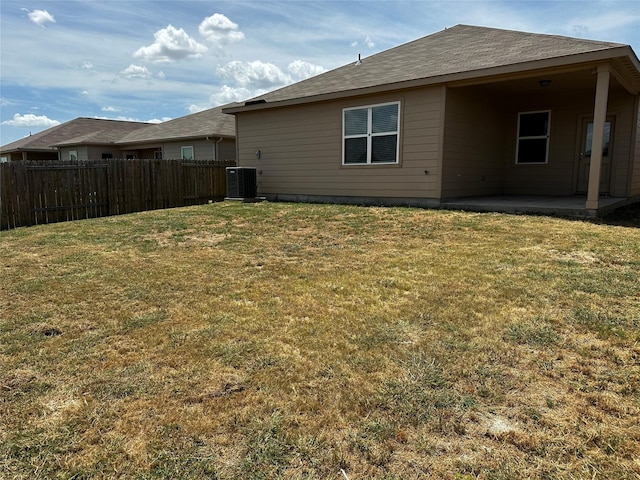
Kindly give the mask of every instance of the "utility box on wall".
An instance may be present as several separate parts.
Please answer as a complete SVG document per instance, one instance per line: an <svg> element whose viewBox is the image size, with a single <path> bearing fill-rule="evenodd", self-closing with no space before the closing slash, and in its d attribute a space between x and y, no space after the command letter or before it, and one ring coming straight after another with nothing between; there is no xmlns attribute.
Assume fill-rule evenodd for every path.
<svg viewBox="0 0 640 480"><path fill-rule="evenodd" d="M227 198L234 199L254 199L257 195L257 175L256 168L246 167L226 167L227 193Z"/></svg>

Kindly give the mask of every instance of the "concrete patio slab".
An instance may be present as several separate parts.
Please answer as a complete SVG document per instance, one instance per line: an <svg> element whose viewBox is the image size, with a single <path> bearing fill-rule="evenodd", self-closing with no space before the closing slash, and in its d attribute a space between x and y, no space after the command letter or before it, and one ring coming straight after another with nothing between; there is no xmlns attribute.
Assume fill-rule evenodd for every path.
<svg viewBox="0 0 640 480"><path fill-rule="evenodd" d="M599 207L597 212L586 209L586 196L533 196L511 195L494 195L485 196L458 198L442 200L440 207L446 209L461 210L479 212L494 212L518 214L538 214L568 217L590 218L607 213L627 203L627 198L604 197L600 199Z"/></svg>

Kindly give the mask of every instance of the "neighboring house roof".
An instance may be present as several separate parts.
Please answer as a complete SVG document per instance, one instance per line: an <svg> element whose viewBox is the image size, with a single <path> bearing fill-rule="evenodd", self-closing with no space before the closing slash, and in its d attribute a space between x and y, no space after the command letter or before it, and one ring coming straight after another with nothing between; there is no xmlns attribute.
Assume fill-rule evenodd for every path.
<svg viewBox="0 0 640 480"><path fill-rule="evenodd" d="M128 134L118 139L119 144L145 143L159 141L166 141L199 137L235 137L235 118L231 115L223 113L221 109L240 104L228 104L199 112L151 126Z"/></svg>
<svg viewBox="0 0 640 480"><path fill-rule="evenodd" d="M224 110L230 113L251 109L268 108L270 102L301 103L323 99L329 96L338 97L381 90L380 86L386 86L390 89L440 83L531 70L553 66L578 64L583 62L619 58L631 84L640 92L640 63L630 47L622 44L551 35L547 35L463 25L453 27L365 58L358 64L354 62L339 68L255 98L238 107Z"/></svg>
<svg viewBox="0 0 640 480"><path fill-rule="evenodd" d="M122 136L126 133L151 125L147 123L89 118L80 117L0 147L0 152L5 153L23 151L57 151L53 146L68 142L72 139L86 138L99 139L111 139Z"/></svg>

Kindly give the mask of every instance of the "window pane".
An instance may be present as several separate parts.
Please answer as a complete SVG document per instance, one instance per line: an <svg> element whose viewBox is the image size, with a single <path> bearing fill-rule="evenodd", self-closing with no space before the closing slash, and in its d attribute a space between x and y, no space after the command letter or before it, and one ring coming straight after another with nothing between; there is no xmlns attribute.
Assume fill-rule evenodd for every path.
<svg viewBox="0 0 640 480"><path fill-rule="evenodd" d="M611 122L607 121L605 123L603 143L603 156L607 156L608 154L610 140L611 128ZM589 122L587 125L586 141L585 150L585 156L591 156L593 133L593 123Z"/></svg>
<svg viewBox="0 0 640 480"><path fill-rule="evenodd" d="M194 156L193 155L193 147L182 147L181 150L182 155L182 159L187 160L193 160Z"/></svg>
<svg viewBox="0 0 640 480"><path fill-rule="evenodd" d="M547 138L542 139L523 139L519 140L518 156L517 161L519 163L546 163Z"/></svg>
<svg viewBox="0 0 640 480"><path fill-rule="evenodd" d="M348 136L351 135L367 134L368 126L368 109L356 109L354 110L346 110L344 113L344 134Z"/></svg>
<svg viewBox="0 0 640 480"><path fill-rule="evenodd" d="M372 154L371 163L397 163L397 135L386 135L384 136L377 136L372 138Z"/></svg>
<svg viewBox="0 0 640 480"><path fill-rule="evenodd" d="M396 132L398 129L398 104L392 104L372 108L372 133Z"/></svg>
<svg viewBox="0 0 640 480"><path fill-rule="evenodd" d="M538 113L529 113L520 115L519 137L544 136L548 134L548 122L549 112L540 112Z"/></svg>
<svg viewBox="0 0 640 480"><path fill-rule="evenodd" d="M367 137L361 138L345 139L345 164L352 164L367 163Z"/></svg>

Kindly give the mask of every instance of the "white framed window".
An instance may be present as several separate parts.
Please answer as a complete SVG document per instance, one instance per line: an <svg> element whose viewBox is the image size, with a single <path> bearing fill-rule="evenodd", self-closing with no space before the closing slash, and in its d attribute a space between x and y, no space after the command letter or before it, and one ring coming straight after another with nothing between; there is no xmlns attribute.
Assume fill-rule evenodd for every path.
<svg viewBox="0 0 640 480"><path fill-rule="evenodd" d="M184 160L192 160L194 159L193 146L184 146L182 147L181 148L181 158Z"/></svg>
<svg viewBox="0 0 640 480"><path fill-rule="evenodd" d="M77 151L69 151L69 160L73 161L77 161L78 160L78 156Z"/></svg>
<svg viewBox="0 0 640 480"><path fill-rule="evenodd" d="M399 160L399 137L400 101L388 103L343 109L343 165L397 164Z"/></svg>
<svg viewBox="0 0 640 480"><path fill-rule="evenodd" d="M543 110L545 111L521 112L518 114L518 118L516 156L516 164L548 164L550 121L551 110Z"/></svg>

